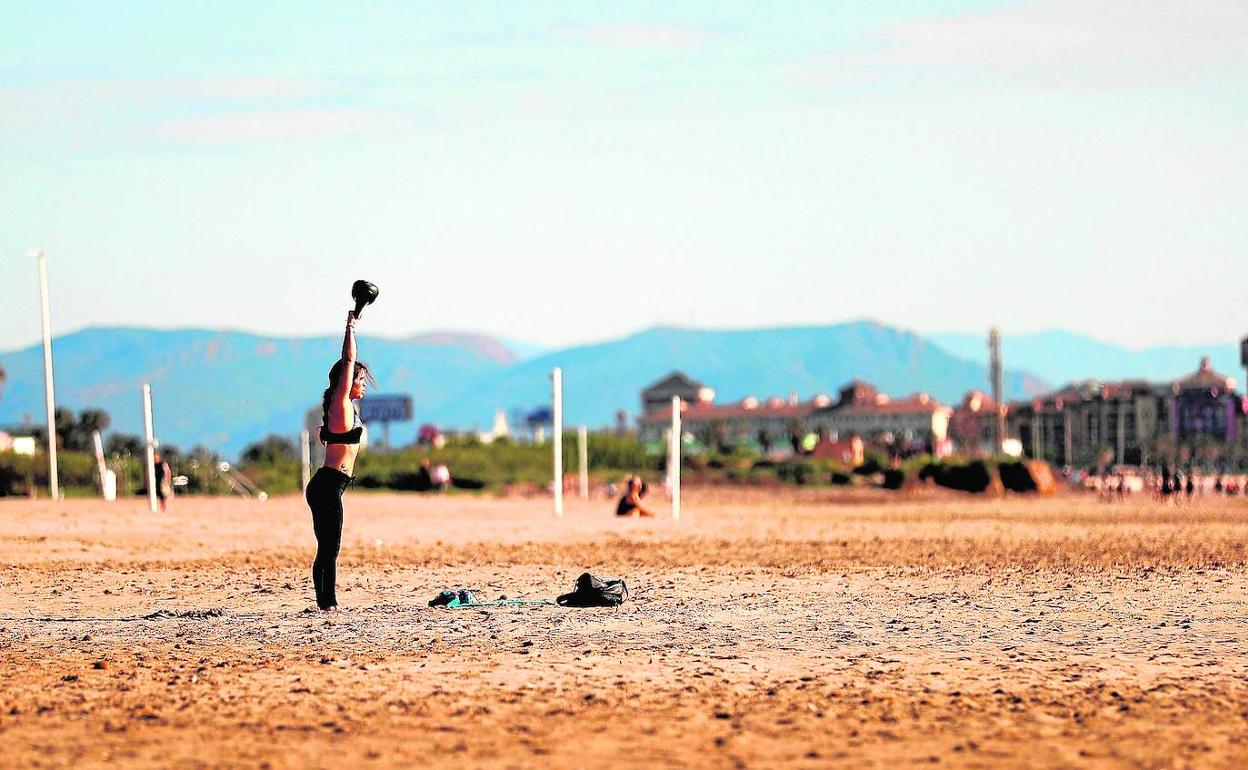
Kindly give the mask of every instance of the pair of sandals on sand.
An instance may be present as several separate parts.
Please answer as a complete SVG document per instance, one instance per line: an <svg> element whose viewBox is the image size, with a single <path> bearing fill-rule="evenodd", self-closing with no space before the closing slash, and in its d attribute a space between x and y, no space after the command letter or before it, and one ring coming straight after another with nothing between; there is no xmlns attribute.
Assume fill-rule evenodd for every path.
<svg viewBox="0 0 1248 770"><path fill-rule="evenodd" d="M627 585L621 578L599 578L587 572L578 577L573 591L559 596L554 604L566 607L617 607L629 597ZM548 605L552 603L547 600L511 599L504 596L493 602L479 602L469 589L443 589L428 603L430 607L486 607L532 605Z"/></svg>

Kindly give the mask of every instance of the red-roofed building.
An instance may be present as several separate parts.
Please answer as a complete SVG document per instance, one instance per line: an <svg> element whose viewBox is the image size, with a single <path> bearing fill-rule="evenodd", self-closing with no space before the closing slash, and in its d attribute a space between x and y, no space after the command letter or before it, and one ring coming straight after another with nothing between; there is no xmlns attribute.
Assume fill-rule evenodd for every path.
<svg viewBox="0 0 1248 770"><path fill-rule="evenodd" d="M953 409L950 419L948 434L957 451L968 454L995 455L995 421L997 409L996 402L989 396L980 390L973 390L966 393L961 403Z"/></svg>
<svg viewBox="0 0 1248 770"><path fill-rule="evenodd" d="M786 399L771 397L762 402L751 396L731 404L717 405L710 401L682 402L682 429L705 443L755 443L766 452L777 446L789 446L794 437L800 438L813 433L835 441L857 436L896 443L933 445L945 439L950 410L924 393L892 400L867 383L855 380L840 390L840 398L835 403L824 394L801 402L794 392ZM671 403L666 407L651 409L638 420L640 437L645 441L659 441L671 423Z"/></svg>
<svg viewBox="0 0 1248 770"><path fill-rule="evenodd" d="M811 453L812 458L831 460L850 467L856 467L863 464L865 459L864 444L861 438L857 436L852 436L847 439L837 440L826 438L821 439Z"/></svg>
<svg viewBox="0 0 1248 770"><path fill-rule="evenodd" d="M732 404L717 405L711 401L681 402L682 430L695 436L704 443L756 443L766 451L777 445L788 445L790 437L795 433L800 436L810 432L810 417L814 412L830 403L828 397L820 395L804 402L799 401L794 393L787 399L772 397L762 402L752 395ZM670 400L667 406L656 408L644 414L638 419L639 434L642 441L661 441L671 422Z"/></svg>
<svg viewBox="0 0 1248 770"><path fill-rule="evenodd" d="M818 410L812 417L813 428L835 439L856 436L889 443L926 444L929 448L946 439L951 410L923 392L893 400L868 384L855 381L841 390L841 398L837 403Z"/></svg>

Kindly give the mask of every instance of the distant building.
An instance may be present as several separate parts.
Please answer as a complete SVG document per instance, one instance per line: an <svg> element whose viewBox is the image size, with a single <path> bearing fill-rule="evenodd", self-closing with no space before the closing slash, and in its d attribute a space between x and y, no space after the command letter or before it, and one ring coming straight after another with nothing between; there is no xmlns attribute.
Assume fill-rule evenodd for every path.
<svg viewBox="0 0 1248 770"><path fill-rule="evenodd" d="M15 454L27 456L34 456L38 450L38 442L34 436L13 436L11 449Z"/></svg>
<svg viewBox="0 0 1248 770"><path fill-rule="evenodd" d="M487 431L476 431L474 435L481 442L487 444L491 443L497 439L504 438L509 438L511 435L510 429L505 412L501 409L496 409L491 430ZM418 432L418 442L422 439ZM441 445L445 444L444 437Z"/></svg>
<svg viewBox="0 0 1248 770"><path fill-rule="evenodd" d="M751 395L734 404L718 405L709 400L681 403L682 431L692 434L705 444L722 443L734 444L745 443L756 443L765 452L775 447L790 446L792 435L803 436L811 431L810 418L814 412L830 402L826 396L817 396L806 402L799 402L794 394L787 400L775 396L761 402ZM665 405L649 411L638 419L639 434L642 441L657 441L662 439L671 422L671 406L670 397ZM711 389L702 387L704 396Z"/></svg>
<svg viewBox="0 0 1248 770"><path fill-rule="evenodd" d="M505 413L502 409L496 409L493 424L491 431L492 439L510 437L510 430Z"/></svg>
<svg viewBox="0 0 1248 770"><path fill-rule="evenodd" d="M1009 432L1021 440L1025 455L1063 465L1094 466L1108 458L1110 464L1146 465L1179 460L1184 447L1190 458L1192 450L1234 446L1245 425L1245 402L1234 390L1235 380L1213 370L1207 356L1193 374L1168 383L1156 384L1141 380L1101 383L1094 381L1076 382L1040 398L1012 405L1008 416Z"/></svg>
<svg viewBox="0 0 1248 770"><path fill-rule="evenodd" d="M36 454L45 442L37 439L33 432L33 427L29 424L16 424L0 427L0 453L7 452L13 452L14 454L32 456Z"/></svg>
<svg viewBox="0 0 1248 770"><path fill-rule="evenodd" d="M1076 382L1036 399L1006 405L1006 450L1059 464L1090 467L1102 464L1210 463L1248 454L1248 401L1235 392L1235 380L1214 370L1207 356L1194 373L1165 384L1141 380ZM900 453L923 451L945 454L952 444L961 452L995 454L997 402L978 389L968 392L956 409L943 405L924 393L891 399L866 381L854 380L842 387L835 402L823 394L801 402L794 393L787 399L774 397L761 401L751 396L729 405L714 404L714 391L680 372L674 372L642 392L643 415L638 420L639 436L646 441L661 441L671 422L671 396L681 397L682 428L705 444L753 444L764 451L787 450L814 433L823 456L852 458L861 452L851 440L892 446Z"/></svg>
<svg viewBox="0 0 1248 770"><path fill-rule="evenodd" d="M881 393L872 385L856 380L841 389L836 403L818 409L811 417L811 428L834 439L859 436L870 442L914 445L923 444L929 449L946 440L951 409L922 392L896 400Z"/></svg>
<svg viewBox="0 0 1248 770"><path fill-rule="evenodd" d="M991 397L979 390L973 390L966 393L961 403L953 408L949 421L948 436L957 451L966 454L990 455L995 454L995 423L997 408L996 403Z"/></svg>
<svg viewBox="0 0 1248 770"><path fill-rule="evenodd" d="M717 405L710 399L687 402L682 399L682 429L705 444L754 444L764 451L795 449L794 443L811 434L836 442L858 436L868 441L930 448L946 439L950 410L924 393L894 400L867 383L856 380L843 387L836 402L822 393L802 402L794 392L787 398L773 397L760 401L752 395L732 404ZM662 408L657 403L638 420L639 433L643 441L659 441L671 423L670 396ZM697 382L687 381L705 391Z"/></svg>
<svg viewBox="0 0 1248 770"><path fill-rule="evenodd" d="M642 414L662 409L668 409L670 415L671 398L676 395L684 402L692 404L713 402L715 395L714 391L679 371L674 371L641 391Z"/></svg>
<svg viewBox="0 0 1248 770"><path fill-rule="evenodd" d="M1170 388L1170 397L1165 401L1168 409L1164 422L1172 439L1181 443L1192 441L1209 440L1226 444L1234 444L1237 436L1237 418L1243 411L1243 400L1234 390L1235 380L1213 370L1208 356L1201 359L1200 368L1194 373L1173 383Z"/></svg>
<svg viewBox="0 0 1248 770"><path fill-rule="evenodd" d="M856 467L862 465L865 459L865 447L861 437L853 436L849 438L835 441L826 437L819 440L811 454L812 458L831 460L852 467Z"/></svg>

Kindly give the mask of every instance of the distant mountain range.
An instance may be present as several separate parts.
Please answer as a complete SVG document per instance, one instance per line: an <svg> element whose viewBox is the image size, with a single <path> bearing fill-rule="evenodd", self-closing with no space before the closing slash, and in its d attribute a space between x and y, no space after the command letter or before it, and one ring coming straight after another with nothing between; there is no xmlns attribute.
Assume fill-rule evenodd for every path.
<svg viewBox="0 0 1248 770"><path fill-rule="evenodd" d="M718 402L736 401L748 395L784 397L795 391L804 400L818 393L832 393L855 377L869 381L886 393L902 395L923 391L945 401L957 401L970 388L988 388L985 366L955 357L912 332L866 321L818 327L725 331L655 328L618 340L566 349L539 356L477 381L446 406L445 418L449 424L487 424L494 407L539 405L549 401L548 373L557 366L563 370L567 422L595 426L611 424L615 410L638 411L641 388L678 369L716 390ZM1006 379L1007 392L1016 397L1046 391L1047 384L1022 372L1010 371ZM483 414L482 405L493 405Z"/></svg>
<svg viewBox="0 0 1248 770"><path fill-rule="evenodd" d="M619 408L635 417L641 389L673 370L681 370L716 390L720 403L754 396L830 393L856 377L898 396L922 391L953 404L969 389L988 389L984 341L975 335L920 335L875 322L859 321L828 326L730 331L656 328L617 340L547 352L483 335L447 331L394 340L362 336L359 348L380 381L376 392L412 395L416 422L391 428L395 442L408 442L423 421L457 428L489 427L495 410L504 409L510 417L550 402L549 373L557 365L564 371L566 424L611 425ZM58 404L75 410L98 406L111 414L115 431L141 433L140 383L153 384L158 437L186 449L199 443L233 457L248 444L272 433L295 435L307 410L318 403L328 367L339 355L339 338L283 338L228 331L93 328L58 337L54 343ZM1005 339L1006 394L1012 398L1034 395L1081 376L1171 378L1195 369L1201 353L1212 355L1217 368L1234 373L1235 349L1162 349L1163 353L1133 352L1065 333ZM0 426L19 426L27 414L36 424L42 422L43 381L41 348L37 345L0 355L8 380L0 394Z"/></svg>
<svg viewBox="0 0 1248 770"><path fill-rule="evenodd" d="M234 457L245 445L272 433L297 434L306 411L319 403L329 367L340 354L340 338L282 338L227 331L95 328L54 339L55 381L58 405L70 408L101 407L111 415L114 430L142 433L140 383L151 382L158 438L186 449L198 443ZM515 354L492 337L442 332L399 340L360 337L360 347L382 386L379 391L409 393L423 412L437 414L451 395L520 361ZM29 414L36 423L43 422L43 370L41 345L0 356L8 380L0 397L0 425L17 426Z"/></svg>
<svg viewBox="0 0 1248 770"><path fill-rule="evenodd" d="M1209 356L1215 369L1239 381L1243 380L1237 341L1198 346L1163 346L1134 350L1062 330L1052 330L1025 335L1003 336L1002 355L1005 366L1024 369L1055 385L1086 379L1107 380L1143 379L1160 382L1170 381L1197 370L1202 356ZM981 363L988 363L987 335L957 333L926 334L928 339L956 356Z"/></svg>

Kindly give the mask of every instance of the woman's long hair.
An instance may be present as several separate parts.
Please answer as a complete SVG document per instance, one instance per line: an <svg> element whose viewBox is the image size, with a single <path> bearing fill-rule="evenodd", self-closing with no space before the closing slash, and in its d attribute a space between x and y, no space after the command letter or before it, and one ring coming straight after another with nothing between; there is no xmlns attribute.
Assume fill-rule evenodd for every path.
<svg viewBox="0 0 1248 770"><path fill-rule="evenodd" d="M324 391L322 400L323 412L322 426L328 430L328 413L332 396L338 385L343 369L343 360L339 359L331 368L328 375L329 385ZM370 384L376 387L376 382L368 366L362 361L356 361L350 378L353 383L356 371L362 371Z"/></svg>

